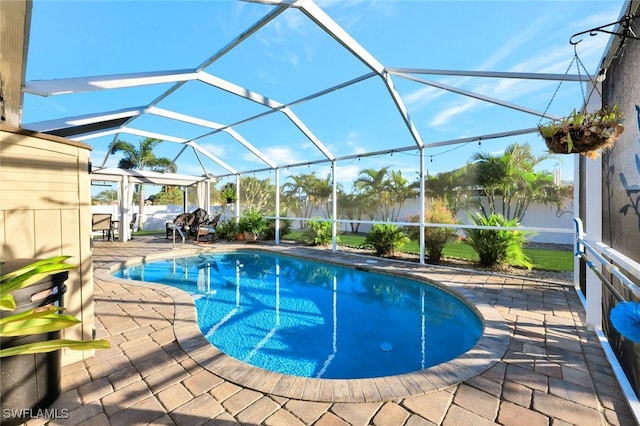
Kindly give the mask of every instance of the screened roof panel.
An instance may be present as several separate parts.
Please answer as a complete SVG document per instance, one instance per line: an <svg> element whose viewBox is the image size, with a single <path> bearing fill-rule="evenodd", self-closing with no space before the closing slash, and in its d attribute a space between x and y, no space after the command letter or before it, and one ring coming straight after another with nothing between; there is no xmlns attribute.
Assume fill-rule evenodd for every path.
<svg viewBox="0 0 640 426"><path fill-rule="evenodd" d="M591 74L596 74L609 39L586 36L574 52L567 39L575 32L618 19L625 1L595 1L579 12L571 2L324 2L300 1L132 2L54 2L35 0L33 6L25 91L50 85L70 89L44 98L26 93L22 120L24 128L50 128L93 145L92 159L104 155L116 135L133 142L146 135L167 135L160 151L175 155L189 145L178 158L179 171L206 169L221 173L312 162L424 144L432 151L456 142L467 144L469 137L535 128L549 103L549 116L563 116L583 104L579 83L565 81L554 97L558 81L478 76L490 72L563 75L576 52ZM406 71L412 67L433 70L428 74ZM575 78L575 63L566 78ZM103 135L94 139L86 130ZM535 149L545 151L540 139ZM77 81L67 79L98 76ZM439 88L425 85L427 79ZM577 18L567 22L568 13Z"/></svg>
<svg viewBox="0 0 640 426"><path fill-rule="evenodd" d="M390 99L389 93L382 80L377 76L339 90L340 93L333 92L293 107L294 112L312 129L319 138L325 142L330 150L338 157L407 146L416 145L405 123L401 114ZM322 110L322 114L317 113Z"/></svg>
<svg viewBox="0 0 640 426"><path fill-rule="evenodd" d="M298 9L288 9L282 13L242 43L209 66L206 71L285 104L292 102L332 86L340 84L370 71L363 63L316 25Z"/></svg>

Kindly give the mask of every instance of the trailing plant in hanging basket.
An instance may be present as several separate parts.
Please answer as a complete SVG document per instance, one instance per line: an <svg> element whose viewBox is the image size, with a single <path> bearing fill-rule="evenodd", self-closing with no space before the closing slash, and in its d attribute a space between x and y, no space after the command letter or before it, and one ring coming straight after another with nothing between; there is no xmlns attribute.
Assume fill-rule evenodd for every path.
<svg viewBox="0 0 640 426"><path fill-rule="evenodd" d="M578 113L575 109L569 116L538 127L539 131L551 153L563 154L580 153L594 159L598 155L596 150L611 148L625 129L620 123L623 117L623 113L619 111L618 105L610 109L605 108L591 113Z"/></svg>

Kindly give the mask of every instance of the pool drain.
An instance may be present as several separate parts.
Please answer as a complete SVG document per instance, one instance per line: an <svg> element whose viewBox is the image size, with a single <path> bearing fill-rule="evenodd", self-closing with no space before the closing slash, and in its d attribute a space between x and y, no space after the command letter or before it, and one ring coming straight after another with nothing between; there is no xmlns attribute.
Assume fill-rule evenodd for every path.
<svg viewBox="0 0 640 426"><path fill-rule="evenodd" d="M381 350L387 352L392 351L393 348L391 344L387 342L382 342L380 346Z"/></svg>

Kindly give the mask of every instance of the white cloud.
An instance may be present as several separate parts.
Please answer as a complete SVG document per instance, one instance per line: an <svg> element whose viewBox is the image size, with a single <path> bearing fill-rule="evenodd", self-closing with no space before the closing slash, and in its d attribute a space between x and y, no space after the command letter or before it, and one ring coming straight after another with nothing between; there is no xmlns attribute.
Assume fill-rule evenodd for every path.
<svg viewBox="0 0 640 426"><path fill-rule="evenodd" d="M225 151L224 147L219 144L207 143L201 145L201 147L209 152L215 156L219 158L221 158L225 155Z"/></svg>
<svg viewBox="0 0 640 426"><path fill-rule="evenodd" d="M444 95L446 92L440 89L431 86L426 85L414 91L403 97L407 106L415 108L427 105L432 101Z"/></svg>
<svg viewBox="0 0 640 426"><path fill-rule="evenodd" d="M350 186L352 182L356 179L359 173L360 169L357 165L350 165L344 166L337 167L336 172L336 181L346 186Z"/></svg>
<svg viewBox="0 0 640 426"><path fill-rule="evenodd" d="M303 162L306 158L299 157L300 151L289 147L281 146L271 146L273 147L268 147L262 150L266 157L277 164L286 164L299 163Z"/></svg>
<svg viewBox="0 0 640 426"><path fill-rule="evenodd" d="M443 110L432 118L429 122L429 126L437 127L446 125L450 120L459 115L463 113L468 111L478 104L477 100L470 99L465 102L458 104Z"/></svg>
<svg viewBox="0 0 640 426"><path fill-rule="evenodd" d="M512 66L509 71L518 72L556 73L561 74L593 73L597 70L587 68L586 72L581 65L579 71L575 62L567 69L574 56L573 48L567 40L566 44L549 46L532 55L527 56L526 59ZM508 79L492 79L489 82L485 81L467 90L504 101L518 104L517 99L523 99L527 96L540 91L541 84L532 84L530 80ZM549 17L558 11L550 8L545 15L541 15L495 51L495 53L480 65L479 70L492 70L502 61L511 56L526 43L543 31L548 30ZM429 121L429 125L436 127L443 126L459 115L475 108L488 107L489 103L470 99L463 103L458 103L445 108ZM578 56L584 64L596 64L602 55L608 41L608 37L590 37L586 34L578 48ZM426 105L447 92L431 87L423 87L405 97L408 106L417 107ZM600 14L590 16L578 23L573 23L571 29L567 33L576 32L616 20L618 16L612 13L612 17L607 17ZM460 87L472 77L463 77L446 84L455 87ZM559 82L549 82L548 85L557 85Z"/></svg>

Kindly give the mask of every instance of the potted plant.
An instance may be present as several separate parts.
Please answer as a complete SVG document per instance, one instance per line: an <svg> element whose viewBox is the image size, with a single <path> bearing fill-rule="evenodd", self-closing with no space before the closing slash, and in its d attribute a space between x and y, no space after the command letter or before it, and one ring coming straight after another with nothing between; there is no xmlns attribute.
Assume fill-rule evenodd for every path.
<svg viewBox="0 0 640 426"><path fill-rule="evenodd" d="M2 392L3 407L7 409L45 408L56 399L60 392L60 349L67 348L78 350L109 348L111 344L106 340L83 341L60 339L60 330L76 325L81 321L72 316L63 314L62 297L66 289L64 282L68 276L68 271L77 267L64 262L70 256L58 256L43 260L23 259L1 262L4 274L0 278L0 348L2 387L11 392ZM14 418L18 422L24 419Z"/></svg>
<svg viewBox="0 0 640 426"><path fill-rule="evenodd" d="M574 153L580 153L591 158L597 157L596 150L609 148L613 146L625 129L620 123L623 117L623 113L619 111L618 105L611 109L606 108L590 113L578 113L575 109L569 116L559 120L555 120L545 125L539 127L539 131L551 153L565 154Z"/></svg>
<svg viewBox="0 0 640 426"><path fill-rule="evenodd" d="M245 241L250 242L254 242L258 239L259 234L267 228L267 223L263 216L255 209L250 209L244 216L240 218L239 225L240 230L244 233L244 237Z"/></svg>
<svg viewBox="0 0 640 426"><path fill-rule="evenodd" d="M221 192L221 198L224 203L229 204L233 203L237 200L235 184L231 183L227 183L222 187Z"/></svg>
<svg viewBox="0 0 640 426"><path fill-rule="evenodd" d="M239 232L238 229L238 225L235 219L228 219L220 222L216 228L216 232L219 238L224 239L231 241L235 240Z"/></svg>

